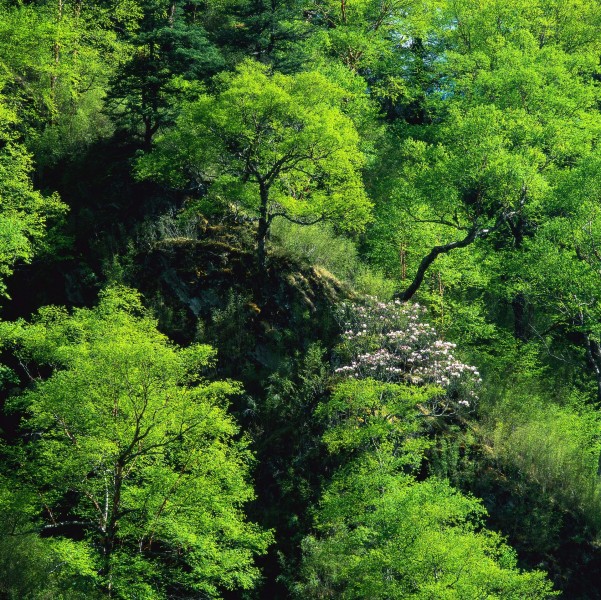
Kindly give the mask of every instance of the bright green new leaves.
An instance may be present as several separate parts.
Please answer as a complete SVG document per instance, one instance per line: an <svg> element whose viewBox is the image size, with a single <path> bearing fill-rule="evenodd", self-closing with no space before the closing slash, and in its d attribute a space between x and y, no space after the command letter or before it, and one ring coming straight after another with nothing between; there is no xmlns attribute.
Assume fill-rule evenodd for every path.
<svg viewBox="0 0 601 600"><path fill-rule="evenodd" d="M414 598L419 599L544 599L552 596L551 585L540 572L524 573L516 568L516 555L498 535L482 528L486 512L479 500L463 495L444 482L433 478L418 483L410 473L419 467L428 440L417 435L421 427L415 403L427 400L428 390L416 390L397 384L381 384L371 380L348 382L338 387L331 400L318 408L318 414L327 418L331 427L323 438L330 450L347 456L347 461L338 471L324 493L317 513L316 526L319 535L304 539L303 579L296 589L299 598L386 599Z"/></svg>
<svg viewBox="0 0 601 600"><path fill-rule="evenodd" d="M383 383L370 379L345 382L337 386L336 391L328 401L320 405L316 411L316 417L326 423L328 428L323 438L329 450L334 453L363 453L387 447L396 458L399 470L406 468L417 468L429 443L425 437L418 436L421 426L416 416L416 406L425 405L441 391L435 386L422 388L393 383ZM401 448L403 452L395 452Z"/></svg>
<svg viewBox="0 0 601 600"><path fill-rule="evenodd" d="M584 0L513 0L506 2L499 0L484 0L476 3L470 0L434 1L427 2L435 10L433 24L438 29L436 33L463 53L483 50L493 39L502 37L518 44L524 40L525 35L534 39L539 47L556 46L579 58L585 57L589 59L598 54L599 46L598 28L601 21L601 9L597 3ZM444 27L450 23L455 23L453 27Z"/></svg>
<svg viewBox="0 0 601 600"><path fill-rule="evenodd" d="M48 217L60 215L67 208L60 201L57 195L46 197L34 189L30 179L32 168L31 158L22 146L15 141L13 130L16 116L7 108L0 97L0 294L5 292L5 278L12 273L16 261L29 261L33 257L34 249L42 242Z"/></svg>
<svg viewBox="0 0 601 600"><path fill-rule="evenodd" d="M472 228L482 230L530 216L535 218L538 206L550 187L545 173L550 161L538 143L544 134L539 122L522 109L503 111L493 104L476 106L465 109L454 107L450 109L446 121L436 131L439 143L435 145L413 140L405 142L403 149L405 162L402 168L403 178L396 187L396 201L406 207L408 216L413 216L416 222L425 221L462 237Z"/></svg>
<svg viewBox="0 0 601 600"><path fill-rule="evenodd" d="M363 465L354 483L370 486L372 493L360 507L348 501L348 491L337 484L327 491L321 510L338 512L339 517L336 522L320 520L320 528L328 534L322 538L307 538L303 545L306 556L303 572L306 581L298 589L298 598L385 599L433 599L458 600L486 598L520 600L524 598L541 600L552 597L551 585L540 572L522 573L516 567L515 553L504 544L498 535L480 528L485 511L479 501L462 495L443 482L433 479L419 484L401 476L389 481L386 490L380 493L376 491L377 478L367 482L369 470L377 466L375 462Z"/></svg>
<svg viewBox="0 0 601 600"><path fill-rule="evenodd" d="M102 112L106 83L125 46L117 46L115 34L110 30L110 12L101 6L90 6L86 3L61 0L60 2L25 4L3 2L1 6L3 15L0 25L0 41L1 89L19 118L21 130L26 132L40 160L47 164L54 164L66 155L73 155L99 138L112 132L113 126Z"/></svg>
<svg viewBox="0 0 601 600"><path fill-rule="evenodd" d="M422 102L421 123L398 127L375 183L379 187L390 176L392 183L373 194L383 197L377 209L377 223L374 238L374 255L397 254L400 246L403 262L402 273L417 274L402 296L409 298L421 285L425 272L437 257L495 234L495 239L502 238L501 246L521 250L524 244L550 216L548 209L558 177L591 152L601 134L601 121L596 107L599 94L594 78L597 62L591 58L598 43L593 39L575 55L567 51L568 41L559 36L558 12L546 12L545 7L491 2L479 3L442 3L432 22L433 32L426 47L428 71ZM397 247L387 252L378 241L381 234ZM582 24L584 30L597 18L588 13ZM444 279L457 279L456 273L450 273ZM397 150L396 165L390 159ZM543 20L548 26L544 35Z"/></svg>
<svg viewBox="0 0 601 600"><path fill-rule="evenodd" d="M385 1L365 0L317 0L312 3L311 17L314 24L324 26L324 32L318 39L322 47L339 58L345 65L354 70L372 68L380 61L386 61L395 47L394 38L398 41L406 30L406 19L408 10L416 3L412 0L389 0Z"/></svg>
<svg viewBox="0 0 601 600"><path fill-rule="evenodd" d="M326 219L334 220L342 230L360 230L369 219L371 206L363 188L360 171L365 160L359 149L359 138L352 121L343 111L345 91L329 82L323 75L313 72L289 76L269 73L265 67L249 61L242 64L233 75L224 75L219 80L221 91L215 96L204 95L184 108L175 128L160 138L155 151L139 160L138 171L140 176L161 179L179 187L208 191L211 201L234 206L259 220L258 241L260 250L272 220L279 216L304 224Z"/></svg>
<svg viewBox="0 0 601 600"><path fill-rule="evenodd" d="M17 458L19 479L36 492L46 534L63 535L74 533L83 552L92 553L103 589L120 598L164 598L178 590L218 598L220 588L251 588L258 575L252 556L264 552L270 536L245 521L242 506L254 496L247 480L251 456L244 441L235 441L239 429L226 412L226 396L240 390L234 382L206 382L201 374L213 363L214 351L205 345L178 349L156 330L156 322L144 314L136 294L125 290L106 291L97 309L76 311L71 317L60 309L45 309L33 324L2 324L3 342L13 345L24 364L43 363L53 365L53 374L11 404L28 414L23 426L36 433Z"/></svg>

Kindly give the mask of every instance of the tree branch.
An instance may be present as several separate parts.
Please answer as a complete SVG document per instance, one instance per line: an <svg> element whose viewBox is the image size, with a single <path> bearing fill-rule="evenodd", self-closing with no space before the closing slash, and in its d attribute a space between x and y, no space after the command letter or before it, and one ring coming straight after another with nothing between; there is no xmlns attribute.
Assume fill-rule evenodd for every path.
<svg viewBox="0 0 601 600"><path fill-rule="evenodd" d="M282 217L291 222L300 225L307 226L314 225L325 220L325 215L322 215L310 221L305 220L301 218L296 219L290 216L284 212L278 212L269 214L268 222L271 223L275 217Z"/></svg>
<svg viewBox="0 0 601 600"><path fill-rule="evenodd" d="M485 237L502 226L510 216L509 214L501 214L493 227L487 228L482 228L475 224L469 229L467 235L462 239L446 244L433 247L429 253L422 259L414 278L410 285L403 291L395 294L394 298L405 302L411 299L421 286L426 272L439 255L448 253L455 249L466 247L473 243L476 239Z"/></svg>

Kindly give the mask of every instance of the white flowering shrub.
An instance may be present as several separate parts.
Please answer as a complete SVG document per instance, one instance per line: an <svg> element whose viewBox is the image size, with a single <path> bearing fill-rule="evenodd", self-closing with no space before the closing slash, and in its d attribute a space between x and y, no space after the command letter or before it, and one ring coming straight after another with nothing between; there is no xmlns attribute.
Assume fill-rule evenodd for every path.
<svg viewBox="0 0 601 600"><path fill-rule="evenodd" d="M459 361L453 354L456 344L439 339L434 328L424 320L426 309L418 304L396 302L382 302L370 297L365 304L343 303L340 308L339 317L343 330L343 341L338 350L340 366L334 371L341 375L358 379L370 378L387 382L403 382L418 385L435 385L444 389L446 398L454 403L456 408L469 408L477 398L477 389L481 383L480 375L476 368Z"/></svg>

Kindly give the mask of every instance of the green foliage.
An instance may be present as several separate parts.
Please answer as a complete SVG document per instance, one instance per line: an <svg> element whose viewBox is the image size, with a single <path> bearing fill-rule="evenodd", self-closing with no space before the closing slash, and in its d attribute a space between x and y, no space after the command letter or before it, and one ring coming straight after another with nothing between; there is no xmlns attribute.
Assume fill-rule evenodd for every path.
<svg viewBox="0 0 601 600"><path fill-rule="evenodd" d="M10 410L1 422L4 466L0 471L0 596L11 598L137 598L216 597L226 590L254 597L359 598L546 598L552 593L543 575L517 568L544 569L569 598L592 600L599 595L599 401L601 397L601 259L599 65L601 50L601 4L595 0L90 0L3 0L0 21L0 293L14 297L2 307L15 320L47 302L88 306L102 278L141 287L161 313L161 327L176 340L206 339L218 348L176 346L159 333L134 292L112 289L95 309L42 308L32 322L1 323L0 392ZM252 560L266 550L270 537L243 516L248 501L255 521L276 531L273 551L262 560L265 584ZM346 293L354 299L337 324L334 304ZM214 380L215 366L245 384ZM240 429L227 413L227 397L232 396ZM415 293L429 314L407 303ZM255 468L257 499L247 482ZM254 242L259 274L251 263Z"/></svg>
<svg viewBox="0 0 601 600"><path fill-rule="evenodd" d="M334 597L345 598L480 598L549 598L553 595L549 584L541 573L522 573L516 567L516 557L495 533L479 530L484 511L477 500L463 496L444 483L433 480L418 485L398 478L383 494L369 497L369 506L348 506L348 490L334 487L324 501L323 510L338 513L336 521L325 520L319 525L331 534L323 539L309 538L303 543L307 558L304 568L306 582L298 587L298 597L315 598ZM344 500L332 507L334 493L341 494ZM381 482L371 481L373 487Z"/></svg>
<svg viewBox="0 0 601 600"><path fill-rule="evenodd" d="M62 1L55 3L17 4L3 1L0 25L0 56L2 61L1 88L10 105L18 114L20 128L27 133L31 147L40 163L51 165L68 156L74 156L100 137L111 133L113 126L102 112L106 84L114 63L119 60L122 49L116 43L116 38L110 27L109 14L104 6L89 7L81 2Z"/></svg>
<svg viewBox="0 0 601 600"><path fill-rule="evenodd" d="M428 390L419 391L396 384L385 384L365 380L345 383L338 388L331 401L321 406L317 414L328 418L332 426L323 439L331 451L350 453L346 463L334 476L324 493L316 517L317 536L307 537L303 544L305 555L302 571L303 581L296 587L297 597L382 598L505 598L548 598L552 596L551 585L540 572L524 573L517 569L515 556L498 535L481 528L486 512L478 500L461 494L444 482L433 479L418 483L409 472L419 466L427 441L415 435L421 428L415 404L428 397Z"/></svg>
<svg viewBox="0 0 601 600"><path fill-rule="evenodd" d="M379 2L372 0L359 0L338 2L334 0L316 0L310 3L310 21L318 28L309 43L316 51L336 58L350 69L364 73L375 86L376 95L383 93L408 93L407 82L398 74L411 36L419 36L423 29L423 18L421 11L436 8L422 5L414 0L393 0L385 2Z"/></svg>
<svg viewBox="0 0 601 600"><path fill-rule="evenodd" d="M44 309L33 323L2 324L2 338L26 364L50 364L54 373L46 380L37 380L31 391L11 401L10 406L27 414L23 424L27 431L44 432L21 447L12 458L22 485L34 491L43 529L47 534L64 535L66 531L79 531L72 554L64 555L72 570L87 564L84 555L99 566L99 586L119 598L131 598L131 589L148 598L165 598L178 589L219 598L219 588L251 588L258 575L252 556L264 552L270 536L244 520L243 504L254 497L247 480L251 457L245 441L237 438L238 428L226 411L225 397L240 390L236 384L223 381L207 382L203 375L215 355L210 347L197 345L182 350L169 343L142 309L138 295L122 288L105 291L96 310L78 310L71 316L61 309Z"/></svg>
<svg viewBox="0 0 601 600"><path fill-rule="evenodd" d="M492 414L486 430L486 435L493 453L493 459L500 468L511 474L518 494L530 488L537 489L540 496L535 503L557 508L565 515L570 514L586 523L587 535L594 539L599 535L600 524L598 519L601 487L599 468L601 424L597 412L577 401L565 406L549 405L535 396L528 396L526 404L523 397L512 397L510 393L502 404L498 405ZM557 543L550 532L542 535L535 543L539 548L544 546L545 540L550 544ZM552 527L559 528L561 524L561 516L554 514ZM533 518L532 531L537 526Z"/></svg>
<svg viewBox="0 0 601 600"><path fill-rule="evenodd" d="M382 450L384 454L391 449L391 465L396 464L397 469L417 469L421 462L424 450L428 447L429 443L425 438L417 436L421 429L416 410L417 405L427 404L437 393L437 388L418 388L395 383L384 383L369 379L357 381L351 380L338 385L333 395L326 402L319 405L316 410L316 417L325 422L328 428L323 437L324 441L330 452L338 453L345 452L352 455L358 451L363 453Z"/></svg>
<svg viewBox="0 0 601 600"><path fill-rule="evenodd" d="M259 221L258 240L260 253L273 218L282 217L304 224L320 220L335 220L341 230L360 231L369 219L371 205L364 191L360 173L364 158L358 147L359 137L351 120L341 109L346 92L316 72L287 76L279 74L270 75L265 67L247 60L234 73L221 76L217 83L221 91L215 96L205 95L184 107L175 128L159 138L155 151L141 158L138 163L138 176L161 179L181 188L206 188L213 201L225 207L231 205Z"/></svg>
<svg viewBox="0 0 601 600"><path fill-rule="evenodd" d="M279 220L274 223L271 232L271 242L277 250L297 260L327 268L332 274L345 281L352 281L360 265L358 254L355 244L348 238L335 235L332 227L327 225L304 227L285 220Z"/></svg>
<svg viewBox="0 0 601 600"><path fill-rule="evenodd" d="M361 260L355 243L347 236L338 235L332 225L326 223L308 227L296 224L284 219L275 220L271 228L270 243L274 252L283 254L303 263L325 268L340 280L348 284L357 292L363 295L376 297L386 300L391 298L395 288L395 282Z"/></svg>
<svg viewBox="0 0 601 600"><path fill-rule="evenodd" d="M461 2L430 3L436 16L419 26L420 16L408 9L407 19L429 33L422 40L421 59L425 66L413 81L417 47L405 57L408 81L422 85L420 117L404 112L402 98L395 114L398 123L389 128L390 141L371 175L376 203L376 219L367 242L369 253L379 266L403 279L420 273L422 258L432 256L424 271L437 259L440 281L425 279L424 286L449 288L462 276L461 291L478 292L499 285L506 301L516 302L516 336L526 338L528 325L521 306L529 303L528 284L521 272L532 263L526 247L548 223L559 216L555 197L558 180L592 152L600 131L596 106L598 91L595 80L597 36L591 34L599 18L598 9L572 6L512 2L510 8L491 1L475 6ZM461 255L439 267L440 257L451 251ZM578 41L576 50L563 34L566 27ZM478 247L467 252L456 249L476 243ZM507 281L515 277L515 286L510 290ZM411 279L401 285L410 291ZM502 251L500 261L493 256Z"/></svg>
<svg viewBox="0 0 601 600"><path fill-rule="evenodd" d="M131 46L130 56L119 68L112 79L109 95L109 107L117 123L135 133L141 133L145 147L149 149L153 137L160 127L172 121L178 96L189 94L188 88L198 92L198 87L194 82L217 72L223 65L223 60L218 50L207 38L207 33L195 18L196 5L191 6L184 2L163 2L152 0L137 3L139 17L128 41Z"/></svg>
<svg viewBox="0 0 601 600"><path fill-rule="evenodd" d="M36 517L35 497L18 482L4 477L0 480L0 505L2 516L0 524L0 594L9 600L58 598L62 600L92 598L99 597L94 590L97 579L94 559L88 549L70 540L62 538L41 538L31 525L31 520Z"/></svg>
<svg viewBox="0 0 601 600"><path fill-rule="evenodd" d="M303 12L307 5L306 0L227 0L223 2L209 2L204 20L211 25L210 29L228 59L228 63L236 63L251 55L262 63L273 65L278 71L289 73L301 70L307 65L308 53L303 42L311 32L311 25L307 20L302 18Z"/></svg>
<svg viewBox="0 0 601 600"><path fill-rule="evenodd" d="M60 201L57 195L45 196L34 189L30 177L33 168L31 158L22 145L17 142L14 130L16 118L0 98L0 293L5 294L5 278L12 273L16 261L30 261L36 249L40 248L45 233L47 220L62 214L66 208Z"/></svg>
<svg viewBox="0 0 601 600"><path fill-rule="evenodd" d="M215 309L212 314L211 322L207 329L207 334L210 339L214 340L227 360L242 360L252 349L254 340L250 330L250 325L256 314L253 309L250 297L230 290L224 307Z"/></svg>

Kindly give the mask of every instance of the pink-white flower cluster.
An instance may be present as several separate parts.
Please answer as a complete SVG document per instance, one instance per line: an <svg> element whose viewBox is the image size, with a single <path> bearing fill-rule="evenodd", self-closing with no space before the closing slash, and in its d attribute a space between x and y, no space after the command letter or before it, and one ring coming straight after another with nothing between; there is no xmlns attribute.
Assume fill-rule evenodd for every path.
<svg viewBox="0 0 601 600"><path fill-rule="evenodd" d="M426 309L418 304L404 304L399 301L386 303L370 298L364 306L345 302L341 307L340 318L344 333L339 352L342 365L335 370L338 374L360 379L368 377L387 382L401 381L417 384L431 384L440 386L447 391L447 396L455 398L462 407L470 406L470 401L476 398L476 390L481 382L477 369L456 359L453 352L457 345L439 339L434 328L423 320Z"/></svg>

